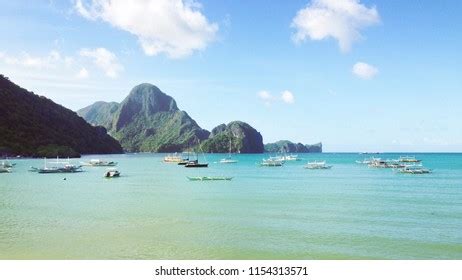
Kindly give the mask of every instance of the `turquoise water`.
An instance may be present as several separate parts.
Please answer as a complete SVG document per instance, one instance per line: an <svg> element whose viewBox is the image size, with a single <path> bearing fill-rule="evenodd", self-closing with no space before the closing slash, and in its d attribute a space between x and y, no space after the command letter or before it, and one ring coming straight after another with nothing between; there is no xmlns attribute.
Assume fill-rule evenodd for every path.
<svg viewBox="0 0 462 280"><path fill-rule="evenodd" d="M40 174L27 172L28 166L42 166L43 160L18 160L13 174L0 174L0 259L462 259L462 154L416 154L434 174L412 175L397 174L388 169L372 169L354 162L365 157L357 154L300 154L305 160L300 162L288 162L284 167L258 167L254 164L262 159L264 155L236 155L239 163L226 165L215 163L225 155L206 155L211 167L204 169L190 169L162 162L163 154L149 154L85 157L81 159L100 158L118 161L122 177L115 179L103 179L104 168L85 168L85 172L73 174ZM325 159L335 166L330 170L306 170L302 168L306 160ZM189 182L185 176L212 176L234 176L233 181ZM399 154L381 154L381 158L398 158Z"/></svg>

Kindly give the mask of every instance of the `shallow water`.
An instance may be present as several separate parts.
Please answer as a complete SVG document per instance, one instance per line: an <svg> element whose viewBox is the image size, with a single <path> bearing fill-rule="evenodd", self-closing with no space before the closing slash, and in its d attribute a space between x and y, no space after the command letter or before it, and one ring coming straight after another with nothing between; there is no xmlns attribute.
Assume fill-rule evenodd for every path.
<svg viewBox="0 0 462 280"><path fill-rule="evenodd" d="M12 174L0 174L0 259L462 259L462 154L417 154L427 168L434 169L434 173L422 175L395 174L391 169L372 169L354 162L365 157L357 154L299 154L305 160L298 162L288 162L282 167L258 167L255 163L261 160L265 155L236 155L238 164L216 164L225 155L207 155L210 168L190 169L162 162L163 154L149 154L102 156L88 156L76 161L100 158L118 161L122 178L103 179L104 167L85 167L85 172L73 174L40 174L28 172L29 166L43 166L43 160L14 160L17 164ZM331 170L307 170L302 168L306 160L324 159L334 166ZM234 176L233 181L190 182L185 176L213 176ZM381 158L397 158L400 154L381 154Z"/></svg>

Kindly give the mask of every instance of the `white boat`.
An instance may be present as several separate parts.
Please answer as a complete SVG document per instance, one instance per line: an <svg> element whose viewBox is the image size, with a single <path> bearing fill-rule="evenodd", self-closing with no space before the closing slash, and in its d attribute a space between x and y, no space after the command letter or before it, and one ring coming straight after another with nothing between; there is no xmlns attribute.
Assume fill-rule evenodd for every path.
<svg viewBox="0 0 462 280"><path fill-rule="evenodd" d="M239 160L232 159L231 152L232 154L232 143L230 139L229 146L229 150L228 157L224 158L220 160L220 163L228 164L229 163L237 163L238 161Z"/></svg>
<svg viewBox="0 0 462 280"><path fill-rule="evenodd" d="M299 161L302 159L298 158L298 155L291 154L289 155L285 155L280 158L284 161Z"/></svg>
<svg viewBox="0 0 462 280"><path fill-rule="evenodd" d="M398 170L399 173L412 174L426 174L431 173L431 170L423 167L424 166L418 165L410 165Z"/></svg>
<svg viewBox="0 0 462 280"><path fill-rule="evenodd" d="M59 159L57 156L56 162L47 162L47 158L44 158L44 167L40 168L31 167L31 171L37 172L41 174L62 173L71 173L82 172L81 165L77 166L78 165L71 164L69 159L66 161L59 161ZM53 166L49 166L50 163Z"/></svg>
<svg viewBox="0 0 462 280"><path fill-rule="evenodd" d="M306 169L328 169L332 168L332 165L328 165L327 166L326 161L312 161L314 162L309 162L303 167Z"/></svg>
<svg viewBox="0 0 462 280"><path fill-rule="evenodd" d="M117 169L113 168L108 168L110 169L107 169L104 175L105 178L109 178L120 177L120 173L121 174Z"/></svg>
<svg viewBox="0 0 462 280"><path fill-rule="evenodd" d="M362 160L363 161L357 160L356 163L361 164L369 164L371 163L376 159L372 158L366 158Z"/></svg>
<svg viewBox="0 0 462 280"><path fill-rule="evenodd" d="M11 173L12 171L12 169L10 168L0 166L0 173Z"/></svg>
<svg viewBox="0 0 462 280"><path fill-rule="evenodd" d="M117 164L117 162L101 160L102 159L91 159L90 161L86 162L81 162L82 166L102 167L112 166L116 166Z"/></svg>
<svg viewBox="0 0 462 280"><path fill-rule="evenodd" d="M168 155L164 157L163 161L167 163L178 163L183 161L183 160L182 156L177 153L173 153L175 154L168 154Z"/></svg>
<svg viewBox="0 0 462 280"><path fill-rule="evenodd" d="M13 168L16 164L17 163L12 163L7 160L2 160L4 161L0 162L0 167L7 168Z"/></svg>
<svg viewBox="0 0 462 280"><path fill-rule="evenodd" d="M269 167L278 167L283 166L284 162L285 161L275 158L271 158L271 157L267 159L263 159L261 163L260 162L260 166Z"/></svg>

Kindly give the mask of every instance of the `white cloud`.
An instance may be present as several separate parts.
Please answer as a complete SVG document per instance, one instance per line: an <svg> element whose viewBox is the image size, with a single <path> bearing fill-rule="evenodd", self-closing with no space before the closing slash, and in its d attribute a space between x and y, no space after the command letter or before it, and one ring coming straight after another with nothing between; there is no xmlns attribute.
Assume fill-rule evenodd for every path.
<svg viewBox="0 0 462 280"><path fill-rule="evenodd" d="M265 105L269 106L270 105L274 102L281 101L287 104L292 104L296 101L295 100L293 93L287 90L281 92L280 97L277 97L273 95L269 92L265 90L262 90L257 93L258 98L263 101Z"/></svg>
<svg viewBox="0 0 462 280"><path fill-rule="evenodd" d="M210 23L201 11L201 4L194 0L152 0L136 1L114 0L91 0L85 4L83 0L76 0L74 6L75 10L82 16L91 20L102 20L109 23L113 26L136 35L145 53L150 56L164 53L173 58L179 58L187 56L196 51L204 50L208 44L215 40L216 34L218 30L218 24L214 23Z"/></svg>
<svg viewBox="0 0 462 280"><path fill-rule="evenodd" d="M292 104L296 101L295 100L293 93L287 90L286 90L281 93L281 97L282 101L288 104Z"/></svg>
<svg viewBox="0 0 462 280"><path fill-rule="evenodd" d="M108 77L113 78L117 77L119 73L123 70L123 66L119 63L116 55L108 50L104 48L97 48L95 49L81 49L79 53L81 57L87 57L93 59L93 63L99 68L103 70Z"/></svg>
<svg viewBox="0 0 462 280"><path fill-rule="evenodd" d="M81 79L85 79L89 77L89 73L87 69L83 67L82 67L78 73L77 72L76 78Z"/></svg>
<svg viewBox="0 0 462 280"><path fill-rule="evenodd" d="M363 62L357 62L352 68L352 73L362 79L371 79L379 73L377 72L379 72L377 68L373 66Z"/></svg>
<svg viewBox="0 0 462 280"><path fill-rule="evenodd" d="M56 68L62 65L68 65L68 57L62 57L58 51L52 50L47 55L43 56L33 56L26 52L22 52L19 56L11 56L4 53L0 54L0 60L6 64L12 66L18 66L27 68L44 69L49 69Z"/></svg>
<svg viewBox="0 0 462 280"><path fill-rule="evenodd" d="M292 37L294 42L299 43L308 39L315 40L322 40L331 37L337 40L340 48L344 52L349 51L353 43L363 38L360 31L366 27L376 24L380 22L380 17L375 6L369 8L361 4L359 0L313 0L306 7L298 11L292 22L291 26L297 30Z"/></svg>

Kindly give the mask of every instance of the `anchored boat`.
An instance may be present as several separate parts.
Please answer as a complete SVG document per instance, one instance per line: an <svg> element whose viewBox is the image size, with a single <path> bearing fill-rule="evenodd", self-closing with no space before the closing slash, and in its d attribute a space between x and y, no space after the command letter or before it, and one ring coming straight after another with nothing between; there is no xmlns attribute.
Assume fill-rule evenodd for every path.
<svg viewBox="0 0 462 280"><path fill-rule="evenodd" d="M82 166L100 167L115 166L117 165L117 162L101 160L102 159L92 159L88 162L81 162Z"/></svg>
<svg viewBox="0 0 462 280"><path fill-rule="evenodd" d="M71 164L69 159L66 161L59 161L59 159L57 156L56 162L47 162L47 158L44 158L44 166L41 168L31 167L30 171L36 172L41 174L62 173L73 173L82 172L81 165L77 166L78 165ZM52 166L47 165L52 163Z"/></svg>
<svg viewBox="0 0 462 280"><path fill-rule="evenodd" d="M183 159L178 153L173 153L175 154L169 154L166 156L165 156L163 161L167 163L178 163L184 160Z"/></svg>
<svg viewBox="0 0 462 280"><path fill-rule="evenodd" d="M113 168L109 168L104 175L105 178L109 178L120 177L120 173L121 174L117 169Z"/></svg>
<svg viewBox="0 0 462 280"><path fill-rule="evenodd" d="M271 157L267 159L263 159L261 163L260 162L260 166L267 167L278 167L283 166L284 162L284 161L278 158L273 158Z"/></svg>
<svg viewBox="0 0 462 280"><path fill-rule="evenodd" d="M10 168L8 168L0 166L0 173L11 173L12 171L12 169Z"/></svg>
<svg viewBox="0 0 462 280"><path fill-rule="evenodd" d="M432 172L431 170L423 167L424 166L418 165L410 165L398 170L399 173L410 174L428 174Z"/></svg>
<svg viewBox="0 0 462 280"><path fill-rule="evenodd" d="M230 139L229 144L229 150L228 157L222 159L221 158L220 163L228 164L226 163L237 163L238 161L239 160L232 159L231 153L232 151L232 142Z"/></svg>
<svg viewBox="0 0 462 280"><path fill-rule="evenodd" d="M327 166L326 161L316 161L312 162L308 162L304 167L306 169L328 169L332 168L332 165L328 165Z"/></svg>
<svg viewBox="0 0 462 280"><path fill-rule="evenodd" d="M233 177L229 177L213 176L203 176L189 177L190 176L186 177L191 181L221 181L226 180L224 181L229 181L233 179Z"/></svg>

